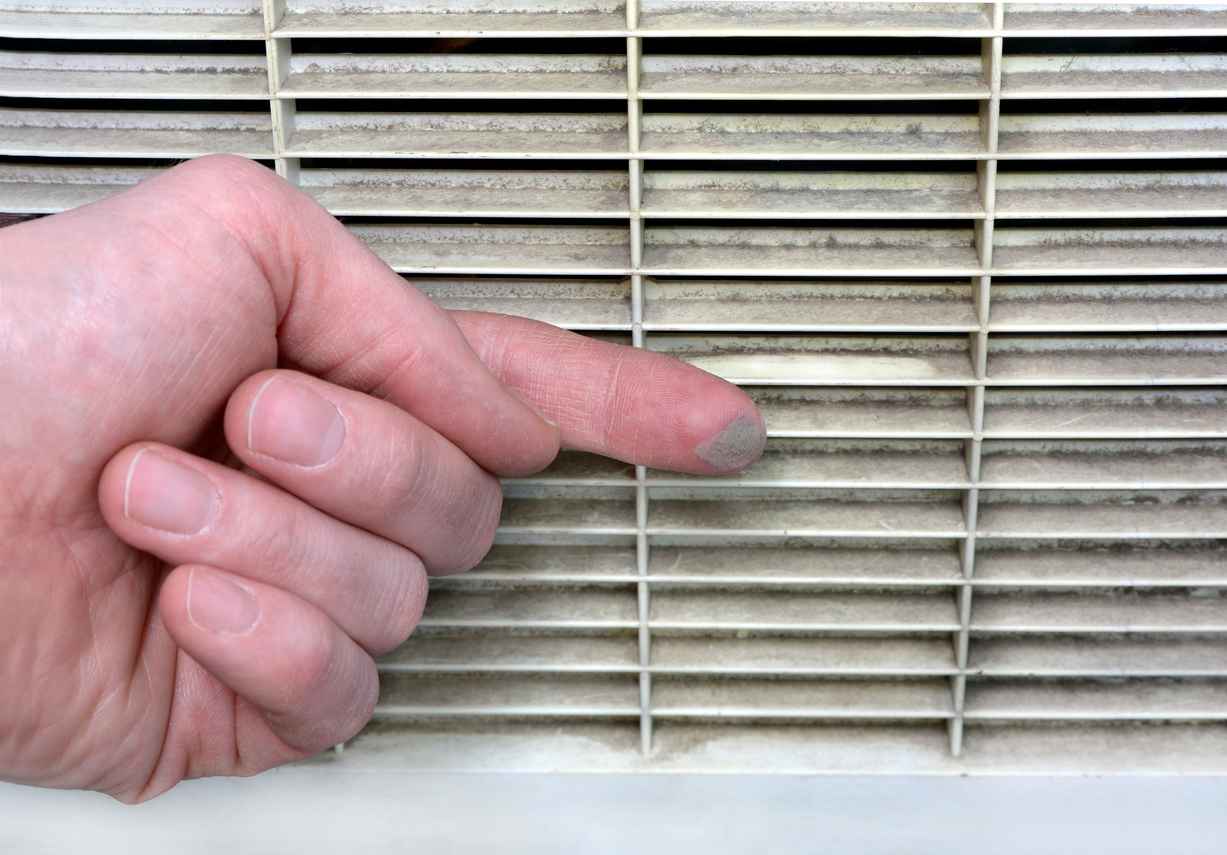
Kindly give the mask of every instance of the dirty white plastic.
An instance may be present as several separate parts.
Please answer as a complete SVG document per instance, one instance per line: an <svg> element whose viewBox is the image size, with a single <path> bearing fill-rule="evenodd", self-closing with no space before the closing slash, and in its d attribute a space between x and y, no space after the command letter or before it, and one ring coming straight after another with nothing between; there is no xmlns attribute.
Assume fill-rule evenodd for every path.
<svg viewBox="0 0 1227 855"><path fill-rule="evenodd" d="M671 354L744 385L766 414L770 438L764 459L739 476L703 480L567 453L546 473L509 482L499 545L475 572L437 581L419 634L382 662L383 692L375 722L347 747L312 762L363 770L949 773L1227 773L1227 225L1227 137L1227 59L1183 38L1227 34L1227 5L1190 3L998 3L771 0L224 0L0 0L0 97L0 143L1 212L49 213L106 197L176 159L226 150L265 160L339 216L380 256L446 307L526 314L609 340ZM328 52L329 38L478 38L464 53L388 47ZM124 52L105 42L58 54L39 39L174 41L182 50ZM864 50L799 56L791 36L861 38ZM1134 53L1093 45L1115 35L1163 38ZM746 52L737 36L781 37L779 53ZM216 41L253 42L254 54L210 51Z"/></svg>

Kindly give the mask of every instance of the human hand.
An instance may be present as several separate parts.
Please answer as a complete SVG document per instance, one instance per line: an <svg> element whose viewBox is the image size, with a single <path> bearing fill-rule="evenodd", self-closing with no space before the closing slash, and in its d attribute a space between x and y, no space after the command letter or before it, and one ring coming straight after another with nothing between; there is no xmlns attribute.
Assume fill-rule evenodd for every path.
<svg viewBox="0 0 1227 855"><path fill-rule="evenodd" d="M354 735L371 715L378 689L374 656L400 645L417 624L426 594L426 572L455 573L476 564L491 544L502 503L497 476L524 475L546 467L562 445L661 468L708 474L740 468L759 456L764 439L761 417L740 389L669 358L592 341L532 321L488 314L444 312L406 285L322 209L261 166L230 156L191 161L104 202L0 231L0 687L0 779L99 790L125 801L147 800L189 777L251 774L316 752Z"/></svg>

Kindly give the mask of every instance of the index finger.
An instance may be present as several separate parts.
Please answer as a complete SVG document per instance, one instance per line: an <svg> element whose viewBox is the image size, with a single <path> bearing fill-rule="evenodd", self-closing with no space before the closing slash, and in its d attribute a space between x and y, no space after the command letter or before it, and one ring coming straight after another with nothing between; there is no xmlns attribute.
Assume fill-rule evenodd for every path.
<svg viewBox="0 0 1227 855"><path fill-rule="evenodd" d="M546 324L518 317L480 312L456 311L450 314L484 363L503 384L519 392L559 427L563 447L597 453L635 464L697 474L719 474L739 470L758 459L766 442L765 422L751 399L739 388L711 374L664 355L590 339Z"/></svg>

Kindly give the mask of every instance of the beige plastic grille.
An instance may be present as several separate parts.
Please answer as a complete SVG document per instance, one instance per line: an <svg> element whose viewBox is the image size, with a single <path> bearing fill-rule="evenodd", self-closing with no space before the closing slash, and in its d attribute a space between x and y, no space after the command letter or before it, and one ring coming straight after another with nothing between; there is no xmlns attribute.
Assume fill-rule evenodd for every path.
<svg viewBox="0 0 1227 855"><path fill-rule="evenodd" d="M1227 5L1188 3L963 3L730 0L266 0L0 0L0 212L48 213L101 198L180 158L225 150L264 160L345 220L380 255L445 306L519 313L682 358L746 386L767 415L770 443L763 461L738 478L702 480L571 454L541 476L511 482L498 546L477 571L437 582L420 632L382 665L384 688L375 723L330 761L364 768L920 772L1227 771L1227 160Z"/></svg>

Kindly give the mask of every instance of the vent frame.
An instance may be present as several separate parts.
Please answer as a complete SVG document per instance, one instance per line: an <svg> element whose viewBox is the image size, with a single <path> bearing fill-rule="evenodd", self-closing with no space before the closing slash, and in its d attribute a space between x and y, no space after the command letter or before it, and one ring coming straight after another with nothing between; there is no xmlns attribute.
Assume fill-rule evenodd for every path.
<svg viewBox="0 0 1227 855"><path fill-rule="evenodd" d="M564 324L593 335L610 335L635 346L679 353L690 359L706 340L718 341L711 353L735 355L698 364L725 370L776 357L767 373L730 373L765 399L800 401L811 409L841 391L871 390L882 400L912 402L962 396L959 420L949 413L913 424L885 405L879 415L864 411L833 427L810 415L771 433L772 448L805 448L829 461L840 454L833 443L862 443L866 455L918 443L952 443L961 448L959 477L826 476L837 464L799 466L806 475L789 479L755 474L700 485L639 467L603 469L570 458L545 475L507 484L512 503L530 503L565 496L591 511L585 522L554 524L530 513L519 526L513 518L500 534L500 547L613 549L635 558L615 574L559 573L516 579L488 568L439 586L444 604L457 592L558 586L621 592L629 607L615 619L508 622L499 631L549 630L612 633L622 651L616 664L485 670L474 678L529 672L578 681L624 680L628 702L579 708L509 705L492 711L469 705L454 715L471 719L524 716L532 724L588 717L636 725L640 757L616 761L620 768L687 768L692 732L722 729L732 718L786 728L801 722L854 738L862 730L903 728L910 720L945 729L948 758L901 765L888 771L992 771L975 757L973 741L1000 721L1007 728L1054 719L1097 723L1161 721L1188 728L1195 721L1222 726L1227 710L1183 716L1155 713L1084 715L1077 701L1064 719L1049 708L1012 717L991 704L980 709L977 695L1010 698L1009 687L1039 674L1046 679L1148 679L1158 673L1126 674L1106 668L1099 672L1023 666L986 671L975 662L978 639L994 643L1001 632L1025 634L1027 625L980 618L976 603L999 596L1017 582L978 578L978 563L1002 541L1043 537L1039 530L995 526L998 498L1018 495L1025 516L1027 495L1053 493L1148 491L1161 497L1225 487L1216 481L1053 482L986 478L984 458L1009 443L1134 443L1180 441L1210 445L1227 435L1227 424L1161 430L1144 425L1133 430L1097 428L1067 436L1054 421L1038 431L1015 418L1015 428L993 429L996 400L1086 395L1142 389L1174 396L1227 386L1227 370L1207 373L1203 368L1227 357L1227 319L1220 314L1208 320L1196 313L1198 301L1213 303L1216 290L1227 285L1227 239L1220 219L1227 215L1227 202L1217 188L1223 184L1222 158L1227 158L1227 108L1217 102L1227 91L1216 84L1163 94L1171 103L1212 104L1203 112L1140 112L1132 101L1159 97L1144 88L1115 93L1089 125L1138 137L1116 150L1074 137L1068 112L1036 113L1038 101L1073 111L1065 101L1089 94L1011 88L1005 39L1069 36L1056 17L1018 3L946 4L974 8L965 22L924 25L925 3L892 4L912 9L906 24L876 30L836 16L797 31L795 21L749 28L736 22L682 27L669 21L668 9L687 5L676 0L642 0L606 5L617 13L602 13L602 25L491 29L491 21L448 28L328 28L294 12L294 0L265 0L258 14L189 24L164 15L143 16L127 34L116 29L114 16L80 14L68 31L41 30L38 16L16 19L0 0L0 37L99 39L141 38L264 42L265 85L235 92L236 115L257 116L251 104L267 102L267 112L254 119L268 143L241 152L271 162L281 176L310 190L321 187L338 193L323 200L377 248L400 245L384 253L398 272L425 279L446 305L449 282L503 283L505 306L517 305L520 293L536 293L540 312L549 310L538 284L574 283L605 307L598 321L587 321L586 309L565 315ZM564 139L575 127L574 138L556 146L457 147L445 115L437 143L424 133L421 143L387 147L331 144L300 135L332 115L310 103L339 93L294 87L296 39L421 38L431 34L460 38L524 40L550 50L548 39L623 40L626 50L611 57L626 86L591 91L531 87L458 93L452 113L471 111L498 137L518 128L533 138L556 130ZM979 85L927 96L887 89L864 94L806 89L719 92L719 87L670 89L654 81L644 42L668 38L738 39L758 34L768 38L800 34L814 38L863 39L868 37L961 39L979 44ZM892 639L898 634L950 639L950 661L935 666L910 664L844 669L828 664L797 669L690 667L656 662L653 646L714 627L719 632L795 634L821 642L831 633L848 632L850 641ZM810 545L832 550L855 542L858 549L896 548L943 543L957 562L956 575L935 577L777 576L750 573L711 580L707 592L696 578L654 572L653 555L671 550L782 549ZM789 592L801 602L826 603L815 610L856 612L856 597L903 603L934 597L948 598L947 618L919 624L866 619L850 623L687 620L668 617L668 610L723 590L751 591L765 602ZM91 172L88 167L29 166L21 158L48 153L36 143L20 149L6 138L0 121L0 154L15 156L0 164L0 211L47 213L95 198L138 177L144 167L108 166L109 172ZM1157 210L1142 203L1094 208L1095 178L1118 164L1147 175L1151 160L1207 167L1202 177L1211 189L1200 206ZM461 187L475 187L472 199L453 206L406 203L420 184L393 179L404 196L384 207L367 203L352 187L344 197L328 168L314 165L323 158L380 159L381 180L398 170L438 179L454 164ZM687 527L685 515L659 517L664 503L754 496L757 489L763 502L809 502L832 513L800 514L797 525ZM657 704L653 693L663 685L665 699L695 673L734 681L776 677L786 684L769 688L784 704L762 710ZM870 683L883 675L906 680L941 682L946 699L939 705L891 706L899 687L866 686L866 707L813 704L789 707L799 681L812 680L816 699L858 678ZM1026 166L1056 162L1088 185L1083 203L1064 208L1052 204L1012 207L1003 204ZM1171 39L1227 35L1227 19L1197 23L1191 12L1137 27L1108 10L1093 25L1076 28L1077 38L1149 37ZM918 200L849 212L838 193L921 193L906 180L928 168L941 171L943 186L959 187L957 201L925 208ZM1227 525L1207 528L1074 529L1050 535L1057 542L1099 537L1117 544L1159 540L1162 548L1227 536ZM753 298L756 289L788 287L790 279L804 284L793 297L811 318L826 318L824 307L851 307L843 320L790 320L783 315L746 321L727 305ZM937 511L914 529L844 526L849 492L889 510L893 503L933 504ZM957 289L962 309L955 322L908 323L887 304L912 299L898 291L903 280L914 281L917 294L940 294L944 287ZM1139 364L1152 352L1160 368L1148 373L1054 373L1045 367L1053 361L1075 364L1079 349L1092 353L1096 342L1108 342ZM1107 296L1089 297L1082 318L1053 320L1059 313L1051 307L1027 319L1026 302L1041 304L1046 282L1076 283L1083 293L1098 276ZM1180 287L1189 281L1204 282L1208 298L1198 298L1196 286L1168 290L1167 302L1148 293L1143 282L1132 288L1138 304L1127 323L1111 323L1093 309L1112 303L1116 283L1136 278ZM772 343L803 341L801 353L878 354L887 369L911 358L917 371L869 371L864 357L850 357L847 370L814 372L813 360L802 366L783 359L798 349L771 351ZM185 157L207 152L186 147L120 147L106 141L100 146L70 144L50 154L79 158ZM449 112L436 91L417 89L376 91L383 101L358 106L418 118L431 108ZM778 183L733 217L709 213L721 197L765 181ZM448 709L384 704L379 715L404 721L421 718L452 726ZM727 135L706 148L692 149L668 137L704 123ZM86 99L92 95L80 89L6 89L0 75L0 97ZM1221 132L1221 143L1173 144L1169 127L1196 127L1204 115L1207 133ZM424 635L495 627L498 615L466 625L428 616ZM1181 628L1106 622L1093 628L1095 633L1180 632ZM660 188L688 180L715 186L711 199L690 188L666 205ZM561 173L577 184L556 189L558 197L528 208L518 200L535 197ZM1041 296L1023 299L1005 321L993 313L1013 287ZM1165 351L1183 353L1187 343L1201 358L1194 367L1159 359ZM1227 579L1202 580L1186 586L1190 597L1227 588ZM51 125L73 121L87 106L52 107ZM99 98L158 98L155 92L118 88L97 94ZM828 133L841 138L829 145L785 140L791 135ZM224 100L220 93L171 91L164 98ZM1163 675L1191 681L1225 676L1195 667L1188 672ZM692 303L688 310L660 316L653 310L671 308L663 293ZM385 674L402 675L414 670L399 660L380 664ZM1120 587L1150 591L1155 579L1123 579ZM574 102L548 110L522 102L548 98ZM1171 318L1145 320L1150 305L1173 308ZM1212 622L1193 627L1218 639L1227 626ZM1065 255L1032 252L1029 247L1073 246ZM847 2L852 14L888 4ZM693 247L691 255L661 252L661 246ZM467 298L476 307L486 298L476 285ZM581 110L588 100L601 108L589 120ZM514 202L491 206L489 200L510 192ZM34 110L25 100L16 107L0 105L5 112ZM869 516L873 524L894 525L888 515ZM846 654L853 662L866 648L850 645ZM1083 580L1054 586L1108 587ZM714 285L705 305L701 285L710 279ZM484 253L455 251L456 246L482 246ZM1057 625L1060 632L1092 631L1085 627ZM781 162L794 184L779 183ZM1029 134L1054 140L1043 145L1019 135ZM730 1L714 4L731 9L750 5ZM449 674L482 669L452 665ZM898 248L900 263L882 263ZM683 654L669 652L666 662L685 660ZM158 113L133 114L139 124ZM748 523L771 514L743 514ZM1064 595L1035 584L1049 598ZM1199 255L1184 250L1201 245L1209 248ZM793 3L794 8L842 5ZM750 698L755 693L738 689L737 697ZM760 114L742 113L751 102ZM1084 686L1068 697L1085 698ZM524 253L523 246L549 248ZM1045 343L1070 344L1065 351ZM957 373L942 367L959 362ZM1116 217L1120 228L1103 223ZM1188 301L1181 317L1178 300ZM1049 699L1059 706L1060 690ZM552 173L563 162L568 172ZM443 179L442 191L456 188ZM911 136L922 142L902 146ZM1090 164L1106 165L1096 174ZM1115 267L1103 260L1116 255Z"/></svg>

